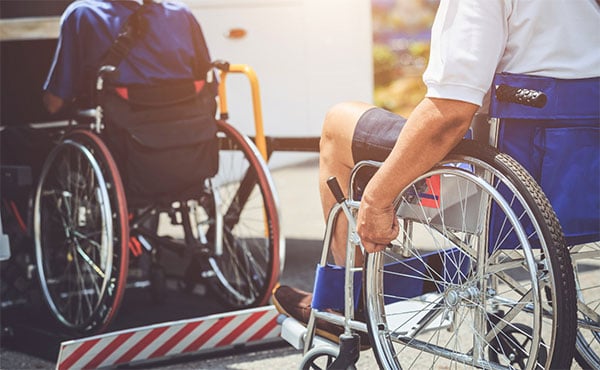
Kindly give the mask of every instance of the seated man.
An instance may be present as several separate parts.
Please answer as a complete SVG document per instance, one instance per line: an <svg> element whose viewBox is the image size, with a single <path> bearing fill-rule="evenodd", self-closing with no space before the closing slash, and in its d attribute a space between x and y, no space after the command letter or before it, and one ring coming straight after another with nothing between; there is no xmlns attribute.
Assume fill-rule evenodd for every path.
<svg viewBox="0 0 600 370"><path fill-rule="evenodd" d="M65 11L61 20L61 30L58 45L53 63L44 86L44 104L50 113L54 113L77 100L80 106L87 104L94 87L98 70L105 59L107 52L120 33L127 19L142 5L141 1L129 0L116 1L106 0L82 0L73 2ZM157 2L145 0L139 24L134 25L142 36L135 40L132 48L118 67L119 71L115 83L125 85L135 84L154 85L166 80L204 80L211 67L211 61L200 26L188 8L180 2Z"/></svg>
<svg viewBox="0 0 600 370"><path fill-rule="evenodd" d="M430 59L423 77L428 93L407 119L365 103L349 102L334 106L327 114L323 127L320 146L320 188L323 210L326 217L336 201L325 183L328 177L335 175L345 191L353 165L362 160L370 159L384 161L382 166L370 181L364 190L357 218L357 230L366 251L370 253L381 251L399 234L398 222L393 211L393 201L404 187L443 158L464 136L477 110L486 111L489 91L495 73L504 72L568 79L600 77L600 38L596 29L600 21L600 7L597 2L582 0L526 1L522 0L467 0L459 1L441 0L432 30ZM304 323L308 320L312 295L287 286L281 286L274 291L274 303L280 311ZM345 220L340 216L332 243L332 254L336 264L345 265L346 241ZM317 325L317 330L330 332L329 338L338 336L343 330L321 320Z"/></svg>
<svg viewBox="0 0 600 370"><path fill-rule="evenodd" d="M104 139L119 168L129 205L144 204L150 202L172 202L177 198L188 199L198 196L201 189L197 184L214 175L218 169L218 151L215 116L217 85L213 78L211 61L200 26L189 9L179 2L132 1L84 0L74 2L64 12L61 23L61 32L54 60L44 87L44 104L51 113L73 104L77 109L88 108L93 101L99 68L109 65L116 67L116 73L111 73L108 88L102 96L103 110ZM157 138L164 139L157 150Z"/></svg>

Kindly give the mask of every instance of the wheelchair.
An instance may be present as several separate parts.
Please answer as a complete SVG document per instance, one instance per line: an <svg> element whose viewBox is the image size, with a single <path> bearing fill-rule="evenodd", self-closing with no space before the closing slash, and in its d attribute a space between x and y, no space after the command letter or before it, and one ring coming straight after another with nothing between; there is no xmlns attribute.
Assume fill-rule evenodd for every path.
<svg viewBox="0 0 600 370"><path fill-rule="evenodd" d="M534 88L548 92L548 106L541 112L535 109L520 113L522 120L516 121L517 113L512 106L499 104L495 108L501 134L498 147L520 161L541 185L559 219L572 260L575 278L577 325L575 359L582 368L600 368L600 306L598 299L600 292L598 284L600 256L600 185L600 115L598 78L565 81L540 78L526 81L522 76L498 76L500 84L515 79L520 83L526 83ZM533 144L532 155L528 157L523 149L525 141Z"/></svg>
<svg viewBox="0 0 600 370"><path fill-rule="evenodd" d="M367 332L379 369L415 368L556 369L569 368L574 356L584 368L597 368L599 334L597 264L599 260L598 219L598 79L562 82L551 79L499 74L494 81L495 93L489 117L476 117L472 133L474 139L465 139L434 167L408 185L396 198L395 207L400 226L399 236L382 252L365 254L356 231L355 216L360 205L361 191L381 163L367 160L356 164L351 174L347 200L334 177L327 182L337 201L328 218L323 251L316 274L311 316L306 329L300 332L304 355L300 368L354 369L360 355L360 338L355 331ZM355 252L362 251L365 263L358 267L342 268L328 263L330 243L336 218L345 215L348 225L346 266L355 266ZM338 346L315 336L316 320L325 320L345 327ZM582 207L573 207L575 199L571 197L563 208L559 203L565 187L553 188L557 180L575 184L567 189L590 193ZM556 171L568 173L573 159L582 163L581 170L561 179L552 178ZM519 151L528 152L535 139L541 139L543 159ZM556 96L572 97L558 106ZM574 154L565 153L564 145L570 142ZM567 162L551 161L549 156L559 157ZM364 319L356 319L356 311L362 311ZM543 175L536 166L547 166ZM551 139L566 137L558 144ZM573 145L586 148L575 151ZM567 130L577 136L565 135ZM332 313L331 308L344 314Z"/></svg>
<svg viewBox="0 0 600 370"><path fill-rule="evenodd" d="M168 249L186 257L191 265L186 266L196 281L202 280L225 305L232 309L260 306L267 303L274 285L278 280L285 246L280 231L278 202L275 188L265 161L253 141L226 121L226 98L223 85L219 97L222 119L217 120L218 168L216 175L199 181L194 186L193 197L175 193L166 201L147 199L146 203L132 202L127 197L120 170L123 166L116 161L107 144L102 112L108 107L100 105L94 110L81 112L75 122L64 131L43 164L34 199L33 216L36 263L43 297L53 316L65 331L75 334L93 334L107 329L117 313L125 291L132 283L129 278L130 256L148 255L154 270L150 277L150 284L160 296L165 274L159 264L162 250ZM251 70L248 66L214 62L214 66L224 85L226 74ZM97 93L101 94L108 70L98 73ZM205 166L201 161L194 166Z"/></svg>

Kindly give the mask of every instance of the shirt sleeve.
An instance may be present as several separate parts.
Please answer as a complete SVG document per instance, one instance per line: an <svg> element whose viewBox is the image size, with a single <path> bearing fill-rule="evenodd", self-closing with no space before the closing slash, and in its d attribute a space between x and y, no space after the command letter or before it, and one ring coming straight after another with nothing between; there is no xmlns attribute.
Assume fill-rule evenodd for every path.
<svg viewBox="0 0 600 370"><path fill-rule="evenodd" d="M66 101L72 100L78 93L78 85L83 79L83 70L78 37L81 37L76 27L78 14L73 7L66 9L61 20L61 27L56 52L43 89L50 92Z"/></svg>
<svg viewBox="0 0 600 370"><path fill-rule="evenodd" d="M423 80L427 87L426 97L460 100L481 106L484 98L491 85L492 80L498 64L504 51L508 34L508 16L510 12L510 1L498 0L442 0L435 18L432 29L430 59L426 70L423 76Z"/></svg>

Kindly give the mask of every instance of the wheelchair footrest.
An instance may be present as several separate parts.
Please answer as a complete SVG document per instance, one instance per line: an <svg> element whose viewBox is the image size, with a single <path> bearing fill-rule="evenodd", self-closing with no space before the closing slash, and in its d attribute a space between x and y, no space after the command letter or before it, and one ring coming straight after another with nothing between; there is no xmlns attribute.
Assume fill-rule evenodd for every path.
<svg viewBox="0 0 600 370"><path fill-rule="evenodd" d="M295 319L284 315L280 315L277 320L281 327L281 337L296 349L299 350L303 350L304 346L304 339L307 332L307 328ZM333 348L338 348L337 344L321 337L315 336L313 340L313 344L315 347L320 346L329 346Z"/></svg>
<svg viewBox="0 0 600 370"><path fill-rule="evenodd" d="M414 299L396 302L386 305L386 312L388 319L388 326L396 328L394 331L397 335L410 337L414 335L415 331L430 330L437 330L451 326L452 321L452 317L451 313L443 315L444 310L440 310L440 305L443 305L441 298L438 294L425 294L418 299Z"/></svg>

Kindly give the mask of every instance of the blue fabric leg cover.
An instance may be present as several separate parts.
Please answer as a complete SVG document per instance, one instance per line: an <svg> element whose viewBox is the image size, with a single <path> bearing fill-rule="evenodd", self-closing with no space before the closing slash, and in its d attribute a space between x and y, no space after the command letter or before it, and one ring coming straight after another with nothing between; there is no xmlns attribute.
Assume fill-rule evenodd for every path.
<svg viewBox="0 0 600 370"><path fill-rule="evenodd" d="M336 311L343 312L345 306L344 301L345 267L328 264L324 266L317 265L313 294L312 307L319 310L332 309ZM358 304L361 292L362 272L358 271L354 273L354 304L356 309Z"/></svg>

